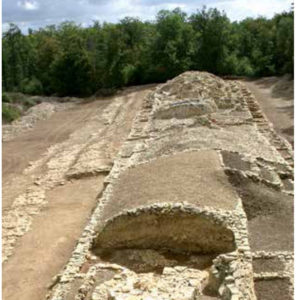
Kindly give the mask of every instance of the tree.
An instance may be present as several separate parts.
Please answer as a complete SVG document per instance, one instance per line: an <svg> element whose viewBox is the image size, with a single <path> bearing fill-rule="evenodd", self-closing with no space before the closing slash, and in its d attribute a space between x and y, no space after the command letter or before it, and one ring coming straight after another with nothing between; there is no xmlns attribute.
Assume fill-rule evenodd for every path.
<svg viewBox="0 0 300 300"><path fill-rule="evenodd" d="M8 31L3 34L3 80L4 88L8 90L18 89L17 88L23 78L26 76L25 71L25 64L26 54L22 51L23 45L24 40L20 30L16 25L10 24Z"/></svg>
<svg viewBox="0 0 300 300"><path fill-rule="evenodd" d="M289 73L294 74L294 12L292 11L290 12L276 15L274 18L276 29L276 35L275 39L276 47L275 55L276 61L277 71L281 73Z"/></svg>
<svg viewBox="0 0 300 300"><path fill-rule="evenodd" d="M253 67L255 74L261 76L273 75L275 72L275 62L274 58L275 48L275 29L273 21L262 17L258 17L260 18L254 19L250 18L246 19L240 23L240 41L239 43L241 56L248 57Z"/></svg>
<svg viewBox="0 0 300 300"><path fill-rule="evenodd" d="M154 22L143 22L136 18L127 17L115 24L94 22L92 26L85 28L72 22L64 22L57 26L53 25L37 30L29 30L25 36L16 25L12 24L3 35L3 53L2 60L3 70L2 83L4 91L17 91L36 94L43 93L48 95L52 94L82 96L91 94L100 89L110 91L128 85L165 81L187 70L198 70L211 72L220 75L264 76L288 73L293 73L294 59L294 10L275 15L272 19L261 18L247 18L239 22L230 22L225 13L215 9L208 9L203 8L190 16L178 8L172 11L166 10L159 11Z"/></svg>
<svg viewBox="0 0 300 300"><path fill-rule="evenodd" d="M124 52L125 46L124 42L122 38L122 33L120 29L117 25L113 24L104 24L101 33L101 37L98 41L97 48L97 58L98 62L96 68L96 76L99 81L99 86L102 88L117 88L123 86L123 79L121 71L124 65Z"/></svg>
<svg viewBox="0 0 300 300"><path fill-rule="evenodd" d="M152 49L153 66L155 66L156 76L159 81L164 81L177 75L189 69L192 63L192 57L194 53L194 34L192 26L186 21L186 14L179 9L176 9L172 11L163 10L158 13L156 27L156 35Z"/></svg>
<svg viewBox="0 0 300 300"><path fill-rule="evenodd" d="M196 51L194 57L193 56L194 68L199 70L203 70L217 74L223 74L224 72L226 59L229 53L230 29L230 22L225 13L221 13L216 9L211 9L207 10L205 6L203 9L190 17L190 21L193 27L195 32L197 32L196 39Z"/></svg>
<svg viewBox="0 0 300 300"><path fill-rule="evenodd" d="M147 36L145 28L146 25L137 18L132 18L126 17L120 21L119 28L122 35L123 45L124 46L123 53L123 66L121 71L124 85L131 84L138 82L143 82L140 79L140 72L142 68L142 55L146 53L144 51L147 46L146 40Z"/></svg>
<svg viewBox="0 0 300 300"><path fill-rule="evenodd" d="M62 96L71 95L87 95L91 93L92 87L93 69L82 39L77 33L77 28L74 28L72 24L63 24L58 34L59 35L60 51L56 56L50 67L51 85L51 89Z"/></svg>

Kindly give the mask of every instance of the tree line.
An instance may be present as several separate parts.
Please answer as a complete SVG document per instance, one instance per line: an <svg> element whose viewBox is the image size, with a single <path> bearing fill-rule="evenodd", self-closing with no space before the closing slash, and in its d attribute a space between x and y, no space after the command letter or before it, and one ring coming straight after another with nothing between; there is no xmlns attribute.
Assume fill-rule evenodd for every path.
<svg viewBox="0 0 300 300"><path fill-rule="evenodd" d="M294 58L294 11L284 12L269 19L262 17L245 19L239 22L231 22L224 12L204 8L189 16L180 9L159 11L154 22L142 21L136 18L126 17L116 24L95 22L90 27L85 28L72 22L64 22L57 26L53 25L37 30L28 30L28 34L24 35L14 23L3 33L2 84L4 91L16 91L34 95L40 94L66 96L87 96L99 91L105 94L123 86L162 82L188 70L197 70L206 71L219 75L258 76L280 75L286 73L293 74Z"/></svg>

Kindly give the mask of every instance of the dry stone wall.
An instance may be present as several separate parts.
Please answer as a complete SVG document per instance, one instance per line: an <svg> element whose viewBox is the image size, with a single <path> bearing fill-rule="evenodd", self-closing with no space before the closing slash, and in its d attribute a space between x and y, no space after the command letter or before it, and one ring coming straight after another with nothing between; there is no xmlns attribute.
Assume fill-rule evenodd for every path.
<svg viewBox="0 0 300 300"><path fill-rule="evenodd" d="M254 112L251 106L253 97L240 82L225 81L211 74L200 72L187 72L160 86L146 97L142 108L136 117L130 134L123 146L106 180L106 188L98 200L98 204L75 249L70 260L62 272L54 280L48 297L53 300L74 299L177 299L256 299L256 294L264 294L267 287L261 285L262 281L287 279L286 297L292 297L292 270L293 260L292 249L278 249L274 252L272 247L252 238L259 236L257 226L261 216L258 212L264 212L265 222L279 216L280 210L273 212L268 209L277 198L271 195L292 197L293 185L292 152L288 145L284 144L289 156L278 153L277 136L263 115L257 117L258 109ZM254 189L272 199L262 208ZM268 259L278 259L283 267L279 271L276 264L272 271L268 271ZM262 259L267 267L257 271L255 261ZM264 125L263 130L259 125L262 119Z"/></svg>

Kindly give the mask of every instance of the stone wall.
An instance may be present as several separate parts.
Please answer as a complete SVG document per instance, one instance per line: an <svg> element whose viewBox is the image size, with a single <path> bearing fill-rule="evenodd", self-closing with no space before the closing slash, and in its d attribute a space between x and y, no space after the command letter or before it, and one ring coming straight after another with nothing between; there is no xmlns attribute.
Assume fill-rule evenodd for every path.
<svg viewBox="0 0 300 300"><path fill-rule="evenodd" d="M250 94L241 83L234 81L225 81L211 74L200 72L186 72L159 87L145 98L143 107L136 117L130 134L123 146L106 180L106 187L90 220L69 262L63 271L55 280L55 284L48 296L52 299L149 299L201 299L206 296L215 299L255 299L254 280L260 276L254 274L252 265L258 254L252 252L249 243L248 223L251 213L244 198L244 192L238 184L243 180L254 184L260 189L266 188L288 196L292 194L293 176L291 166L277 150L273 140L275 134L270 127L258 128L257 120L249 103Z"/></svg>

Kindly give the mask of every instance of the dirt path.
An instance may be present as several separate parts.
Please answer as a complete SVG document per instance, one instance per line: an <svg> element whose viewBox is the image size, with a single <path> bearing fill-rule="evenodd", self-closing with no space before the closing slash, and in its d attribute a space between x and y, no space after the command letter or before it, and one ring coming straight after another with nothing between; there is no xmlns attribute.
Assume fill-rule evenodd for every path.
<svg viewBox="0 0 300 300"><path fill-rule="evenodd" d="M275 129L280 135L286 139L293 145L294 143L294 105L293 84L293 80L288 80L284 77L280 78L276 77L269 77L265 78L262 78L258 80L248 80L242 81L250 90L254 95L261 106L262 110L273 124Z"/></svg>
<svg viewBox="0 0 300 300"><path fill-rule="evenodd" d="M38 159L50 146L63 141L73 132L85 124L94 114L96 108L100 108L104 110L109 104L111 100L102 100L86 104L82 104L78 105L72 109L55 113L50 119L37 123L33 131L27 132L10 141L2 143L2 149L3 153L2 162L3 190L2 195L3 199L2 206L3 210L7 209L12 203L17 196L28 184L32 183L31 177L24 175L23 170L27 167L29 163ZM14 182L18 182L18 184L14 184Z"/></svg>
<svg viewBox="0 0 300 300"><path fill-rule="evenodd" d="M58 274L66 263L96 203L97 196L101 193L105 176L123 142L129 133L133 119L142 102L143 97L151 90L151 86L129 88L119 95L111 99L95 101L77 105L71 109L55 113L50 119L38 122L32 131L24 133L13 140L3 143L3 255L6 260L3 265L3 299L8 300L22 299L27 300L33 300L44 299L49 285L54 275Z"/></svg>

